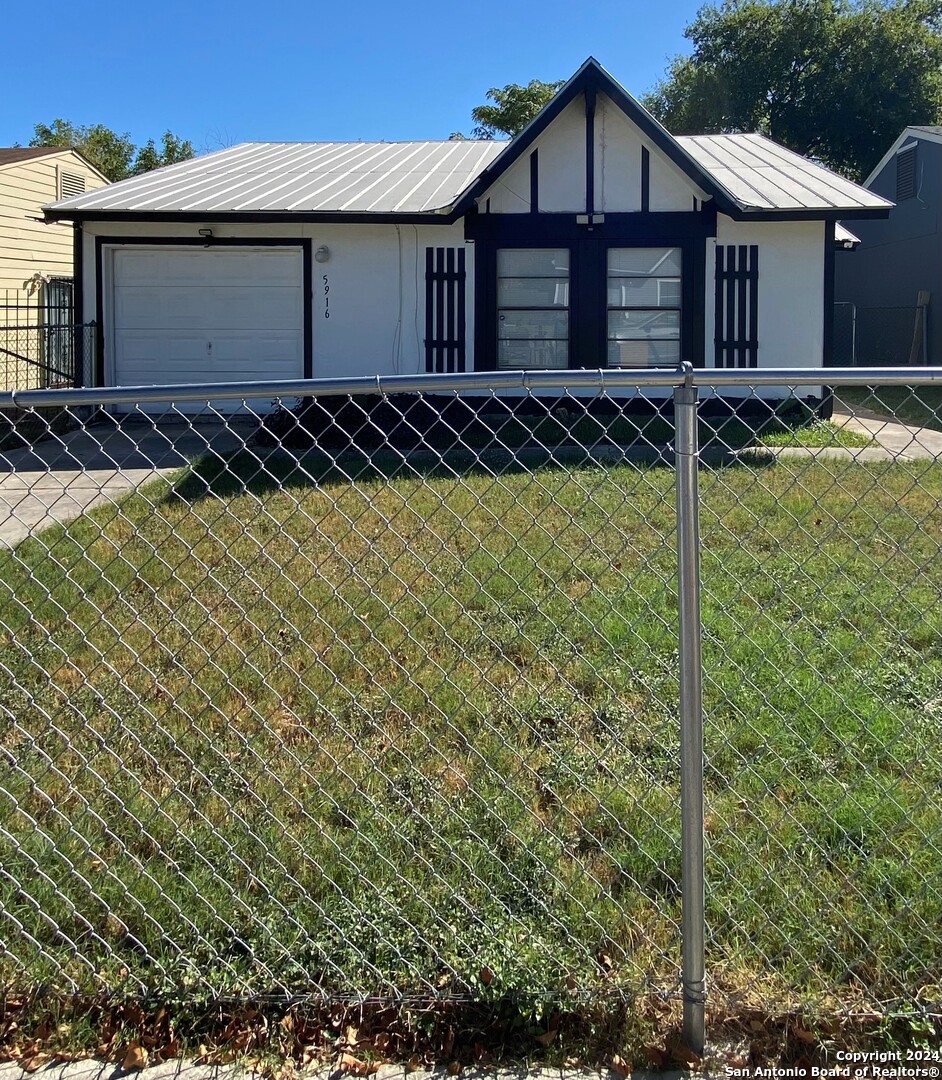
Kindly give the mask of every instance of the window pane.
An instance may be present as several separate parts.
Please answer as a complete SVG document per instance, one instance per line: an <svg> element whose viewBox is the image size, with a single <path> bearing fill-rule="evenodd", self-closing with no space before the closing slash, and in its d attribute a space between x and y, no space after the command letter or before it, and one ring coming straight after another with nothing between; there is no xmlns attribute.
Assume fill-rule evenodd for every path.
<svg viewBox="0 0 942 1080"><path fill-rule="evenodd" d="M528 369L553 368L568 368L568 341L509 340L505 339L498 342L498 364L499 368Z"/></svg>
<svg viewBox="0 0 942 1080"><path fill-rule="evenodd" d="M681 251L677 248L610 248L608 254L609 276L644 276L679 277L681 273Z"/></svg>
<svg viewBox="0 0 942 1080"><path fill-rule="evenodd" d="M608 367L622 367L677 366L680 361L680 341L645 340L631 341L619 341L609 340L608 345Z"/></svg>
<svg viewBox="0 0 942 1080"><path fill-rule="evenodd" d="M569 339L569 324L568 311L538 310L536 311L500 311L498 317L498 339Z"/></svg>
<svg viewBox="0 0 942 1080"><path fill-rule="evenodd" d="M681 307L680 300L681 291L679 278L643 278L613 277L609 276L608 281L608 307Z"/></svg>
<svg viewBox="0 0 942 1080"><path fill-rule="evenodd" d="M569 271L569 249L521 249L510 248L497 250L497 269L498 277L550 277L568 279Z"/></svg>
<svg viewBox="0 0 942 1080"><path fill-rule="evenodd" d="M557 281L550 278L503 278L498 280L498 305L512 307L568 307L569 297L569 283L563 280Z"/></svg>
<svg viewBox="0 0 942 1080"><path fill-rule="evenodd" d="M680 313L675 311L639 310L630 311L608 311L608 338L614 339L634 340L652 338L679 340L680 334Z"/></svg>

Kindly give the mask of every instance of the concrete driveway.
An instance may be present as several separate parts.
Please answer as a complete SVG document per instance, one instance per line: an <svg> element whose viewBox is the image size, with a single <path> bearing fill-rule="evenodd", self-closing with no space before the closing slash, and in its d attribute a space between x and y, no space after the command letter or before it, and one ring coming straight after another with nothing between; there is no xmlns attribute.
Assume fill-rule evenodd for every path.
<svg viewBox="0 0 942 1080"><path fill-rule="evenodd" d="M893 459L902 461L931 459L942 460L942 433L931 429L903 423L893 417L855 406L849 406L837 399L831 419L833 423L871 438Z"/></svg>
<svg viewBox="0 0 942 1080"><path fill-rule="evenodd" d="M149 422L137 417L103 421L78 430L49 438L22 450L0 451L0 547L10 547L44 527L68 521L94 506L110 502L149 481L173 472L195 458L208 453L228 454L242 447L255 429L253 421L243 419L184 422Z"/></svg>

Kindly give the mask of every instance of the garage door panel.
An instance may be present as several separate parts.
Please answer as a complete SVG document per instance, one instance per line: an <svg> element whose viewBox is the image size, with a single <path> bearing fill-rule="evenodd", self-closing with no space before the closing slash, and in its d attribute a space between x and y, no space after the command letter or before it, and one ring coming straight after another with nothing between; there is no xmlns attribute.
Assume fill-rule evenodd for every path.
<svg viewBox="0 0 942 1080"><path fill-rule="evenodd" d="M277 332L256 336L250 341L239 335L220 335L208 350L206 338L178 331L156 334L150 331L128 330L117 334L117 350L123 358L119 385L166 385L177 383L299 378L298 370L302 363L302 353L295 334L291 331ZM209 365L213 369L214 378L205 377Z"/></svg>
<svg viewBox="0 0 942 1080"><path fill-rule="evenodd" d="M273 330L298 328L303 316L303 299L300 287L236 287L204 286L200 288L129 286L122 285L115 288L115 310L116 326L129 329L200 328L209 331L220 329Z"/></svg>
<svg viewBox="0 0 942 1080"><path fill-rule="evenodd" d="M119 248L114 251L113 319L114 325L114 382L120 385L158 385L300 378L304 371L302 263L300 251L290 248L175 249Z"/></svg>
<svg viewBox="0 0 942 1080"><path fill-rule="evenodd" d="M250 339L238 334L220 334L212 340L212 350L218 363L225 363L253 359L264 366L264 373L255 376L267 378L277 377L294 378L298 377L294 372L303 359L302 350L296 334L290 331L257 332ZM290 365L290 372L282 376L273 376L270 372L270 365Z"/></svg>
<svg viewBox="0 0 942 1080"><path fill-rule="evenodd" d="M170 284L199 287L211 281L219 284L252 286L257 284L297 286L301 272L301 255L299 250L288 248L267 249L233 248L143 249L120 249L115 252L115 279L123 284L155 287Z"/></svg>

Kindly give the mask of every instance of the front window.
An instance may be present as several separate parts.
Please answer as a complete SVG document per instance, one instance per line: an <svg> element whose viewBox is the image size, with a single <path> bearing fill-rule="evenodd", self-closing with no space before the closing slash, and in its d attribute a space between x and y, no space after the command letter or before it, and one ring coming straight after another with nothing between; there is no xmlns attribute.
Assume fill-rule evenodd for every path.
<svg viewBox="0 0 942 1080"><path fill-rule="evenodd" d="M554 369L569 367L569 302L570 262L568 249L527 248L497 250L498 367L502 369Z"/></svg>
<svg viewBox="0 0 942 1080"><path fill-rule="evenodd" d="M607 283L607 354L609 367L624 368L665 365L676 366L680 361L681 273L681 253L679 248L611 248L608 252Z"/></svg>

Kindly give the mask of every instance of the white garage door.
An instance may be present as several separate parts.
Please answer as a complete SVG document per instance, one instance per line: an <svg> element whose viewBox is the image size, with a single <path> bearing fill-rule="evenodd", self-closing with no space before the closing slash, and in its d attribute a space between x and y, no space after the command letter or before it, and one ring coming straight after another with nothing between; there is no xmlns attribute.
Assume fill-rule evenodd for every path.
<svg viewBox="0 0 942 1080"><path fill-rule="evenodd" d="M114 252L114 381L118 386L297 378L303 377L303 275L300 249L290 248L115 248Z"/></svg>

